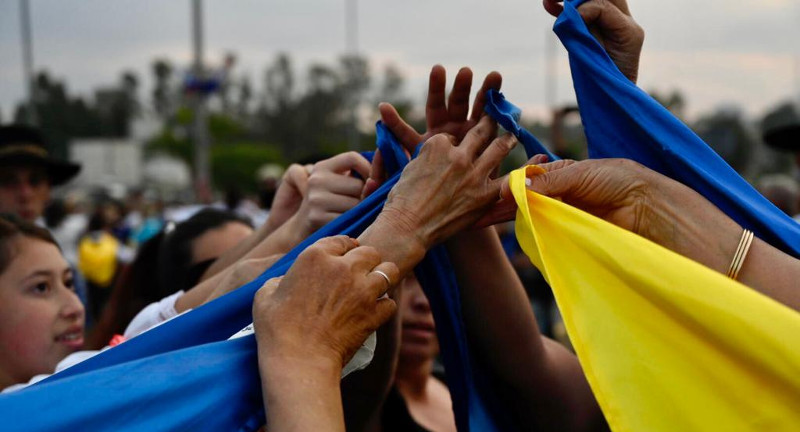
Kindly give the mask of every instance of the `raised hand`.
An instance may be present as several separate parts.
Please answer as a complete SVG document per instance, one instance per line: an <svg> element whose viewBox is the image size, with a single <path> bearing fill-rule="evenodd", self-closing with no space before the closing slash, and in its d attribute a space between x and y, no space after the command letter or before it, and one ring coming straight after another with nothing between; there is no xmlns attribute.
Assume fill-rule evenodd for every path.
<svg viewBox="0 0 800 432"><path fill-rule="evenodd" d="M631 14L626 0L590 0L580 6L578 11L586 24L590 31L605 49L622 73L634 83L637 81L640 56L645 34L643 29L635 22ZM543 0L543 4L548 13L557 17L563 10L562 0Z"/></svg>
<svg viewBox="0 0 800 432"><path fill-rule="evenodd" d="M514 135L508 134L493 140L497 131L496 123L486 115L466 135L459 143L453 135L439 134L427 140L418 157L406 167L399 181L390 194L379 219L402 227L421 242L426 249L444 240L455 233L471 226L497 201L503 180L493 178L493 173L517 143Z"/></svg>
<svg viewBox="0 0 800 432"><path fill-rule="evenodd" d="M417 145L440 133L452 135L457 141L461 141L469 130L476 125L482 116L486 92L490 89L500 89L503 77L497 72L491 72L486 76L480 89L477 93L471 111L469 105L473 74L469 68L461 68L455 78L450 96L446 98L446 70L440 65L436 65L431 69L426 107L426 130L422 135L402 119L395 108L390 103L381 103L379 107L382 121L405 148L408 153L412 153ZM363 194L365 196L373 192L385 179L381 157L378 151L373 162L372 169Z"/></svg>

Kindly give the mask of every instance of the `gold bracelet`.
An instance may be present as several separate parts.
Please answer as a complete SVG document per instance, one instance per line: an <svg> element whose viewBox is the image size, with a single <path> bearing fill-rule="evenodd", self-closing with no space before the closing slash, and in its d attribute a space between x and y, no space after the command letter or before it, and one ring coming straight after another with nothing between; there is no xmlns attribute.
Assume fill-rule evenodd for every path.
<svg viewBox="0 0 800 432"><path fill-rule="evenodd" d="M727 273L727 277L736 280L745 260L754 236L753 232L747 229L744 229L738 246L731 264Z"/></svg>

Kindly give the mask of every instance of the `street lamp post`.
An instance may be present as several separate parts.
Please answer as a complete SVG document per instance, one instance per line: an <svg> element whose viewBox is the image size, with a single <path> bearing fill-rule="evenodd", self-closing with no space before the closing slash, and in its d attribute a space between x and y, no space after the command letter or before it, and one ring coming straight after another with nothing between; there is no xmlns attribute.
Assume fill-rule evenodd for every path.
<svg viewBox="0 0 800 432"><path fill-rule="evenodd" d="M20 10L21 28L23 61L23 71L27 86L28 93L27 98L27 116L26 120L31 126L36 126L38 122L38 118L35 104L36 98L36 86L33 69L33 58L32 37L30 13L28 0L20 0Z"/></svg>
<svg viewBox="0 0 800 432"><path fill-rule="evenodd" d="M345 42L347 55L352 57L354 63L358 56L358 19L357 0L345 0L346 4L345 11ZM357 83L353 82L350 87L350 94L348 94L350 122L348 129L348 145L351 150L358 150L359 146L359 136L357 126L357 108L359 103Z"/></svg>
<svg viewBox="0 0 800 432"><path fill-rule="evenodd" d="M195 167L195 191L197 199L202 202L207 202L211 200L210 161L209 153L210 141L207 124L207 117L206 96L203 91L196 91L193 96L194 100L194 129L193 133L195 153L194 157ZM203 32L202 9L202 0L192 0L192 10L193 22L192 29L194 60L193 68L194 80L201 82L205 76L203 61Z"/></svg>

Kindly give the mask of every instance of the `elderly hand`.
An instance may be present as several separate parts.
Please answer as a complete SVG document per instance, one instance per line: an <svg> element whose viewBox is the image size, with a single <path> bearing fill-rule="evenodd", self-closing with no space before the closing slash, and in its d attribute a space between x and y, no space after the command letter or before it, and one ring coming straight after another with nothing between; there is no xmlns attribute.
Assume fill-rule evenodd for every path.
<svg viewBox="0 0 800 432"><path fill-rule="evenodd" d="M383 262L375 249L368 247L359 247L356 240L343 236L323 238L300 254L291 268L281 280L271 279L256 295L253 307L254 324L259 350L267 356L315 362L340 372L368 336L391 317L397 308L392 298L382 296L392 287L378 271L385 273L394 285L399 279L398 269L393 263Z"/></svg>
<svg viewBox="0 0 800 432"><path fill-rule="evenodd" d="M578 11L586 24L590 31L605 49L622 73L634 83L637 81L640 55L644 39L644 30L636 23L632 17L626 0L591 0L579 6ZM557 17L563 10L562 0L543 0L544 8L552 15Z"/></svg>
<svg viewBox="0 0 800 432"><path fill-rule="evenodd" d="M563 160L539 165L545 172L531 176L529 189L541 194L560 199L564 202L608 221L625 229L647 237L653 234L651 230L656 228L652 205L656 199L661 199L657 192L665 183L673 181L662 176L633 161L625 159L600 159L580 161ZM502 195L513 200L507 183L504 183Z"/></svg>
<svg viewBox="0 0 800 432"><path fill-rule="evenodd" d="M486 92L490 89L500 89L503 77L495 71L488 74L476 96L471 112L469 105L473 71L466 67L459 70L455 78L452 90L445 102L446 70L440 65L435 65L430 72L428 93L426 105L426 121L427 129L424 134L420 134L402 119L395 108L390 103L383 103L379 105L382 121L404 147L409 154L413 153L417 145L440 133L446 133L454 136L457 141L463 139L467 132L476 125L482 116ZM363 196L366 196L373 192L385 179L380 152L377 152Z"/></svg>
<svg viewBox="0 0 800 432"><path fill-rule="evenodd" d="M393 226L397 232L404 232L418 240L423 247L427 249L460 231L471 226L497 201L503 180L492 178L494 171L517 143L514 135L508 134L491 141L496 136L497 125L486 115L466 135L460 143L452 135L442 134L434 136L425 143L418 157L405 168L399 181L390 193L379 220Z"/></svg>

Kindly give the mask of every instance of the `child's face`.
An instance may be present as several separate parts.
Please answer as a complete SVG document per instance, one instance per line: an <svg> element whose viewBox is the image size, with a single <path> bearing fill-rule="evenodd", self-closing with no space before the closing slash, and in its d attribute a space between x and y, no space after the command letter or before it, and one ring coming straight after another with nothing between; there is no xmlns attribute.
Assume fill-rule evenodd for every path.
<svg viewBox="0 0 800 432"><path fill-rule="evenodd" d="M30 380L34 375L52 373L58 362L71 353L80 349L83 344L84 309L73 289L72 271L56 246L41 240L20 236L11 245L12 261L0 277L0 388Z"/></svg>

